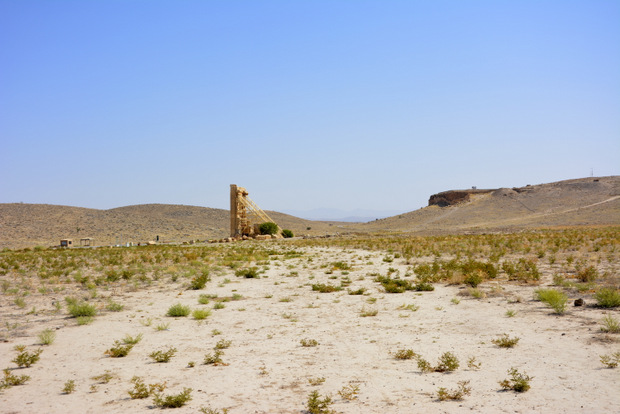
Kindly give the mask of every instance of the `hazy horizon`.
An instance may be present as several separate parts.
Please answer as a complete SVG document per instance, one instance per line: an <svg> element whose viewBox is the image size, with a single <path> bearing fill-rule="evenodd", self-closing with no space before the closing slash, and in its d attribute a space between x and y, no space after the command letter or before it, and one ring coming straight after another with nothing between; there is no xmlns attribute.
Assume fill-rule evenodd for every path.
<svg viewBox="0 0 620 414"><path fill-rule="evenodd" d="M228 209L230 183L246 187L252 199L265 210L308 211L324 207L338 210L411 211L427 205L429 195L450 189L514 187L578 178L620 174L620 2L614 1L389 1L251 1L219 2L155 0L81 2L30 0L0 2L0 203L18 202L56 204L102 209L139 204L182 204Z"/></svg>

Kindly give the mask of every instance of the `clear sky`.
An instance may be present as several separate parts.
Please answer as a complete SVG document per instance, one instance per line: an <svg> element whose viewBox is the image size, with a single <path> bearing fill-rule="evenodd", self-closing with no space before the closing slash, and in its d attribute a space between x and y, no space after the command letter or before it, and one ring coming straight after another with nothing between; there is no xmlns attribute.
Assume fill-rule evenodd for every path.
<svg viewBox="0 0 620 414"><path fill-rule="evenodd" d="M318 1L152 0L98 1L0 0L0 201L57 204L104 209L134 204L165 203L228 208L230 183L246 187L259 206L272 210L306 210L320 207L409 211L425 206L431 194L451 189L511 187L584 177L620 174L620 0L451 1L331 0Z"/></svg>

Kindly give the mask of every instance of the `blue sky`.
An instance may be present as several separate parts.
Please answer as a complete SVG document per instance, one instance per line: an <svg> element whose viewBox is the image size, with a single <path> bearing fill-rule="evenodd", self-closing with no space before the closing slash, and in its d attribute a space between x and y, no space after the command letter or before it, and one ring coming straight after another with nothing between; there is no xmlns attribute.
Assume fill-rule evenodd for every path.
<svg viewBox="0 0 620 414"><path fill-rule="evenodd" d="M620 1L388 1L222 1L150 0L62 1L0 0L0 201L57 204L105 209L133 204L166 203L228 208L229 184L244 185L261 208L281 211L320 208L410 211L425 206L430 195L447 189L513 187L581 177L620 175Z"/></svg>

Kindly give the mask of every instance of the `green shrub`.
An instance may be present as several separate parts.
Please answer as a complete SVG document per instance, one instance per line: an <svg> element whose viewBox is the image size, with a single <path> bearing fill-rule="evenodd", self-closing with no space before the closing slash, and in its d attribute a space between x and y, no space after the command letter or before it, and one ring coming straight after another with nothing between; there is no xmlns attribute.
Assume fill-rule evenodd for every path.
<svg viewBox="0 0 620 414"><path fill-rule="evenodd" d="M598 277L598 273L597 269L593 266L588 266L588 267L581 269L577 274L577 278L582 282L586 283L595 281Z"/></svg>
<svg viewBox="0 0 620 414"><path fill-rule="evenodd" d="M456 370L460 365L457 357L453 353L449 352L444 352L446 353L442 354L438 361L438 365L433 367L429 362L418 355L415 356L417 363L419 369L423 372L450 372Z"/></svg>
<svg viewBox="0 0 620 414"><path fill-rule="evenodd" d="M545 303L554 309L555 313L560 315L565 312L568 299L564 293L554 289L537 289L535 293L537 297L541 302Z"/></svg>
<svg viewBox="0 0 620 414"><path fill-rule="evenodd" d="M281 235L285 238L290 238L294 237L294 235L292 231L287 229L283 229L281 233Z"/></svg>
<svg viewBox="0 0 620 414"><path fill-rule="evenodd" d="M190 284L189 289L194 290L199 290L204 288L206 284L210 279L209 277L209 273L207 270L203 270L201 274L196 276L191 280Z"/></svg>
<svg viewBox="0 0 620 414"><path fill-rule="evenodd" d="M319 392L315 390L309 394L307 404L309 414L327 414L331 413L330 406L334 403L329 395L322 398Z"/></svg>
<svg viewBox="0 0 620 414"><path fill-rule="evenodd" d="M15 350L19 352L16 358L11 361L16 364L20 367L29 367L40 359L40 355L43 351L41 348L31 353L25 350L25 345L16 345Z"/></svg>
<svg viewBox="0 0 620 414"><path fill-rule="evenodd" d="M482 283L484 279L481 275L481 272L472 272L465 277L464 282L465 284L475 288L481 283Z"/></svg>
<svg viewBox="0 0 620 414"><path fill-rule="evenodd" d="M235 275L239 277L250 278L259 278L258 269L258 267L249 267L251 268L247 268L236 270Z"/></svg>
<svg viewBox="0 0 620 414"><path fill-rule="evenodd" d="M442 387L439 388L437 394L439 401L452 400L462 400L464 395L470 395L471 391L471 387L468 386L470 381L469 380L465 381L459 381L457 390L447 390L446 388Z"/></svg>
<svg viewBox="0 0 620 414"><path fill-rule="evenodd" d="M76 387L75 382L75 380L67 380L69 381L65 382L63 390L62 390L64 394L70 394L74 392Z"/></svg>
<svg viewBox="0 0 620 414"><path fill-rule="evenodd" d="M164 383L158 383L146 385L140 377L135 376L130 380L134 385L134 390L127 391L132 399L142 399L146 398L150 395L157 393L161 393L165 390L166 384Z"/></svg>
<svg viewBox="0 0 620 414"><path fill-rule="evenodd" d="M172 357L174 356L177 351L177 349L173 347L170 347L169 349L165 351L161 350L155 351L148 355L151 358L156 362L161 363L165 363L169 362Z"/></svg>
<svg viewBox="0 0 620 414"><path fill-rule="evenodd" d="M379 282L384 288L387 293L402 293L408 290L415 290L415 289L411 282L407 280L401 279L393 279L388 276L376 276L375 281Z"/></svg>
<svg viewBox="0 0 620 414"><path fill-rule="evenodd" d="M599 306L606 308L611 308L620 306L620 292L614 289L610 288L601 288L594 295L596 299Z"/></svg>
<svg viewBox="0 0 620 414"><path fill-rule="evenodd" d="M127 356L130 351L133 348L134 344L124 344L120 341L116 339L113 346L104 353L113 358L119 358Z"/></svg>
<svg viewBox="0 0 620 414"><path fill-rule="evenodd" d="M219 349L226 349L230 347L232 343L232 341L230 340L222 339L218 341L214 347L214 349L218 350Z"/></svg>
<svg viewBox="0 0 620 414"><path fill-rule="evenodd" d="M321 293L329 293L338 291L342 290L342 287L329 284L312 284L312 289L313 291L317 291Z"/></svg>
<svg viewBox="0 0 620 414"><path fill-rule="evenodd" d="M206 354L204 360L204 364L208 365L212 365L216 366L221 365L229 365L225 363L224 363L222 359L223 351L216 349L213 354Z"/></svg>
<svg viewBox="0 0 620 414"><path fill-rule="evenodd" d="M123 338L123 343L126 344L134 345L140 342L143 338L143 334L141 333L133 337L128 334Z"/></svg>
<svg viewBox="0 0 620 414"><path fill-rule="evenodd" d="M154 402L156 406L164 408L176 408L181 407L193 398L191 396L192 388L184 388L182 393L165 396L159 393L154 393Z"/></svg>
<svg viewBox="0 0 620 414"><path fill-rule="evenodd" d="M119 312L123 310L124 309L124 305L118 303L113 301L114 300L110 300L107 305L106 308L108 311L115 312Z"/></svg>
<svg viewBox="0 0 620 414"><path fill-rule="evenodd" d="M190 307L177 303L169 308L167 312L167 316L174 317L185 317L189 315L191 311Z"/></svg>
<svg viewBox="0 0 620 414"><path fill-rule="evenodd" d="M278 227L276 223L270 222L265 222L261 224L260 223L259 228L260 234L265 235L273 235L277 233L278 229Z"/></svg>
<svg viewBox="0 0 620 414"><path fill-rule="evenodd" d="M610 333L620 333L620 322L612 316L611 315L607 315L602 319L603 325L601 328L602 333L603 332Z"/></svg>
<svg viewBox="0 0 620 414"><path fill-rule="evenodd" d="M530 388L529 382L534 378L529 376L524 373L519 373L516 368L512 368L507 371L511 377L508 379L499 382L500 386L505 390L513 390L517 392L527 392Z"/></svg>
<svg viewBox="0 0 620 414"><path fill-rule="evenodd" d="M47 328L38 334L38 337L41 344L46 345L50 345L54 342L56 335L55 331L49 328Z"/></svg>
<svg viewBox="0 0 620 414"><path fill-rule="evenodd" d="M197 309L192 312L192 314L193 318L197 320L202 320L206 318L211 315L211 311L210 310L202 309Z"/></svg>
<svg viewBox="0 0 620 414"><path fill-rule="evenodd" d="M88 317L92 317L96 315L97 311L94 305L89 304L85 302L78 303L68 303L68 309L71 316L76 318L82 316Z"/></svg>
<svg viewBox="0 0 620 414"><path fill-rule="evenodd" d="M502 269L507 275L509 280L516 280L524 282L535 281L539 281L541 274L537 267L536 263L532 260L530 260L523 258L521 258L515 263L506 260L502 265Z"/></svg>
<svg viewBox="0 0 620 414"><path fill-rule="evenodd" d="M450 352L445 352L447 353L442 354L438 362L439 362L435 369L436 372L449 372L458 369L459 363L458 358L454 354Z"/></svg>
<svg viewBox="0 0 620 414"><path fill-rule="evenodd" d="M400 349L393 354L395 359L403 360L407 360L415 358L417 355L413 350L409 349Z"/></svg>
<svg viewBox="0 0 620 414"><path fill-rule="evenodd" d="M491 342L500 347L505 348L511 348L513 347L519 342L520 338L516 337L510 338L508 334L504 334L497 339L493 339Z"/></svg>
<svg viewBox="0 0 620 414"><path fill-rule="evenodd" d="M616 368L620 362L620 352L616 352L610 355L600 355L600 360L602 364L603 364L608 368Z"/></svg>
<svg viewBox="0 0 620 414"><path fill-rule="evenodd" d="M4 379L0 383L0 390L3 388L8 388L12 386L22 385L26 383L30 378L29 376L25 375L16 375L12 374L10 369L7 368L3 370L4 375Z"/></svg>
<svg viewBox="0 0 620 414"><path fill-rule="evenodd" d="M418 281L414 286L414 290L417 291L434 291L434 286L430 283L427 281Z"/></svg>

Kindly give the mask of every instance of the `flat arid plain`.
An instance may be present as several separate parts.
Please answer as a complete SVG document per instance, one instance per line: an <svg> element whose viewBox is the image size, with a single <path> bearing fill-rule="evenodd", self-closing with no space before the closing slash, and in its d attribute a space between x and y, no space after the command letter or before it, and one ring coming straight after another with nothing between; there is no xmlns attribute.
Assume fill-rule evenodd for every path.
<svg viewBox="0 0 620 414"><path fill-rule="evenodd" d="M5 248L0 254L0 366L3 370L0 409L2 413L75 413L150 412L175 405L174 412L231 413L325 413L502 412L511 413L620 412L620 229L615 223L616 194L607 192L595 201L584 199L584 207L564 206L563 212L582 224L513 227L490 231L477 224L450 232L448 224L424 235L411 231L371 230L330 237L228 243L56 249L41 245L24 248ZM481 205L485 199L519 197L522 192L505 195L489 193L454 206L428 208L452 217ZM612 210L602 219L587 212L603 208ZM560 210L546 206L548 219L557 220ZM397 217L383 221L410 220Z"/></svg>

